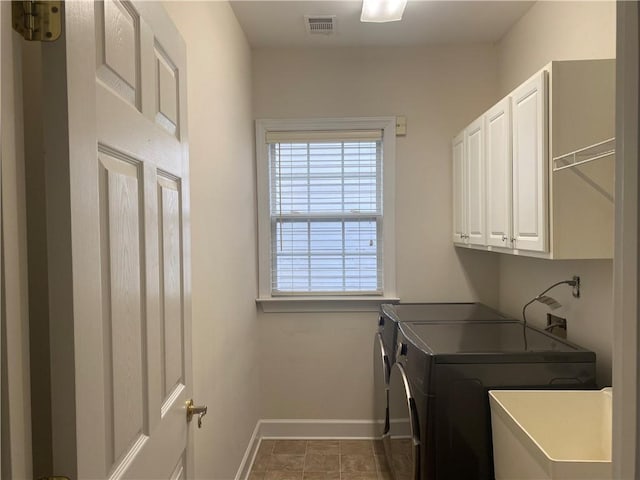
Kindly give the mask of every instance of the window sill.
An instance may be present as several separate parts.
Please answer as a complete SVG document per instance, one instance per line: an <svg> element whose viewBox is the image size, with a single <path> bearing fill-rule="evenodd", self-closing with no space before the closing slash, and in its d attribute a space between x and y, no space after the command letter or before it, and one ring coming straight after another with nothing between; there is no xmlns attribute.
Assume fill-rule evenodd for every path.
<svg viewBox="0 0 640 480"><path fill-rule="evenodd" d="M359 312L378 311L380 304L387 303L397 303L401 300L397 297L365 296L339 296L323 297L313 296L307 297L301 296L299 297L278 297L260 298L256 299L256 303L261 305L263 312L268 313L303 312Z"/></svg>

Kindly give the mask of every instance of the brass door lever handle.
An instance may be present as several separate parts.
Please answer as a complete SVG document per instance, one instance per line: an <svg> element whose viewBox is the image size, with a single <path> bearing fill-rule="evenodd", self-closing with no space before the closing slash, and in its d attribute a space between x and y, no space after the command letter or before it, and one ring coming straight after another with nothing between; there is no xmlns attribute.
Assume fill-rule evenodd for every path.
<svg viewBox="0 0 640 480"><path fill-rule="evenodd" d="M194 415L198 415L198 428L202 428L202 418L206 415L208 408L207 406L195 406L193 401L191 398L187 403L187 422L191 421Z"/></svg>

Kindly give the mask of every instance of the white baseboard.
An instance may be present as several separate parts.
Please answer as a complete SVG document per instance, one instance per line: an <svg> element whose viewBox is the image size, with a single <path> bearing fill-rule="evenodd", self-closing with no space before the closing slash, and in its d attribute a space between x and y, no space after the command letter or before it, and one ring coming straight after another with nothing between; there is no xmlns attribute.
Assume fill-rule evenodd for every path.
<svg viewBox="0 0 640 480"><path fill-rule="evenodd" d="M234 480L246 480L249 474L262 439L371 439L376 438L376 422L371 420L325 420L303 419L264 419L258 421L255 428L244 456Z"/></svg>
<svg viewBox="0 0 640 480"><path fill-rule="evenodd" d="M249 474L255 458L260 442L261 438L259 435L261 421L259 420L256 424L248 445L234 480L246 480Z"/></svg>
<svg viewBox="0 0 640 480"><path fill-rule="evenodd" d="M269 419L260 421L260 438L279 439L277 438L288 439L302 438L307 439L371 439L375 437L375 422L371 420L324 420L304 419L300 420L296 419Z"/></svg>

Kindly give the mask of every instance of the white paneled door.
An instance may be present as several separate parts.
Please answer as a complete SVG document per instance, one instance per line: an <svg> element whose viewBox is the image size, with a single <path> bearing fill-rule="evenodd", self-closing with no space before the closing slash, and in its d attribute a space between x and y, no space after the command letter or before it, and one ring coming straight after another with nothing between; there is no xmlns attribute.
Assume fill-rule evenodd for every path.
<svg viewBox="0 0 640 480"><path fill-rule="evenodd" d="M44 129L47 148L47 187L51 294L54 473L80 479L117 478L175 479L192 477L192 450L193 424L187 424L185 403L191 398L190 258L188 164L186 108L185 45L159 2L65 2L65 32L62 39L43 47L46 108Z"/></svg>

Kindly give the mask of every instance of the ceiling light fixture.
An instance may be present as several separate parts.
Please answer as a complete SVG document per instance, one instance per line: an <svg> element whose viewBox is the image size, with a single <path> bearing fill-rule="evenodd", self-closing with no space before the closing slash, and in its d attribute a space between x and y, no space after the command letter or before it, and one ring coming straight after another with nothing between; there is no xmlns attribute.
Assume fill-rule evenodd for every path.
<svg viewBox="0 0 640 480"><path fill-rule="evenodd" d="M374 22L378 23L387 22L398 21L402 19L402 16L408 0L363 0L361 16L361 22Z"/></svg>

